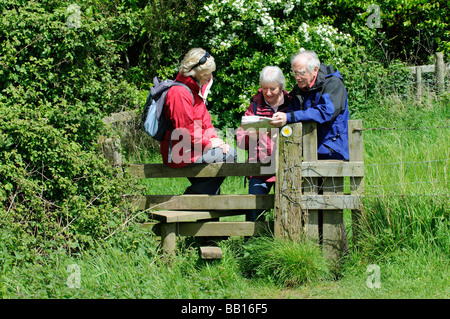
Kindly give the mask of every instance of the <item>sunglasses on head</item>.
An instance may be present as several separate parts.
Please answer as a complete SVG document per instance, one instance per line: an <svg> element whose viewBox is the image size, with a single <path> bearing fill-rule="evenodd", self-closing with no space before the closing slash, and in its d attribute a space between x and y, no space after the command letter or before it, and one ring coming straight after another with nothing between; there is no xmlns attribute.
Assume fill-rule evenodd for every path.
<svg viewBox="0 0 450 319"><path fill-rule="evenodd" d="M190 71L199 66L205 64L207 60L210 56L210 55L207 51L204 56L200 59L198 63L193 66L189 71Z"/></svg>

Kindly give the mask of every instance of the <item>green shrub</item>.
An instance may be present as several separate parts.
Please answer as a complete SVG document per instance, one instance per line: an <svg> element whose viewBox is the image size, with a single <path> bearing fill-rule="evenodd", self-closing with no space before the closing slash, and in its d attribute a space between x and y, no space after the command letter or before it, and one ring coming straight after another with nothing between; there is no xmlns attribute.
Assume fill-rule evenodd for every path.
<svg viewBox="0 0 450 319"><path fill-rule="evenodd" d="M79 27L69 27L67 23L69 16L65 2L34 2L14 3L1 0L0 37L2 44L0 51L0 232L5 241L2 245L2 254L16 256L16 262L33 260L57 247L63 247L69 251L77 251L94 241L105 237L126 220L132 210L120 195L135 190L132 180L117 177L117 171L109 166L101 154L97 141L100 135L110 135L101 121L102 117L127 105L136 105L137 89L124 81L119 61L123 48L115 41L117 36L109 25L122 25L128 14L104 17L99 14L83 15ZM83 11L88 11L88 3Z"/></svg>
<svg viewBox="0 0 450 319"><path fill-rule="evenodd" d="M247 275L269 280L279 285L293 287L308 283L332 278L331 272L328 263L324 258L320 247L313 243L307 240L302 240L298 242L276 238L266 237L257 237L249 240L245 245L243 251L243 256L241 262L243 270Z"/></svg>

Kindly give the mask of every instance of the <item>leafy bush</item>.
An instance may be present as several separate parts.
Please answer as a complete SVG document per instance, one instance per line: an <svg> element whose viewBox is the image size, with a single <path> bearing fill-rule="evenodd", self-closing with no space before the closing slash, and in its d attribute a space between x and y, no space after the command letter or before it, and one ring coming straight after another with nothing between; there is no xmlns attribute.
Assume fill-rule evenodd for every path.
<svg viewBox="0 0 450 319"><path fill-rule="evenodd" d="M79 27L69 26L67 22L70 15L63 3L45 2L34 2L14 3L4 0L0 2L1 16L0 38L2 43L0 50L0 222L1 236L6 240L2 243L3 253L16 255L17 260L29 260L54 247L62 246L69 250L75 250L107 235L118 225L124 222L131 210L120 195L134 190L133 181L117 177L117 171L110 167L100 153L97 140L101 134L110 135L101 121L102 117L127 105L136 105L137 89L125 82L119 61L122 48L115 40L117 35L109 25L123 25L124 20L132 19L126 14L115 17L91 14L84 16Z"/></svg>

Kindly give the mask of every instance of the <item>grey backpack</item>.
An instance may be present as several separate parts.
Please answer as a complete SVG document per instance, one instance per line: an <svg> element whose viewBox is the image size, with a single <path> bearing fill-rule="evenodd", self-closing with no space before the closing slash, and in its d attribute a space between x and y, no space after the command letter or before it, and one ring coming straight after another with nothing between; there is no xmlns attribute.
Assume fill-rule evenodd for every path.
<svg viewBox="0 0 450 319"><path fill-rule="evenodd" d="M194 103L194 98L190 89L183 83L171 80L161 81L157 76L153 80L154 85L151 89L145 103L141 119L141 123L145 132L153 138L159 141L163 140L167 130L171 128L170 122L164 117L163 110L167 93L169 88L175 85L182 86L188 89L193 99L193 105Z"/></svg>

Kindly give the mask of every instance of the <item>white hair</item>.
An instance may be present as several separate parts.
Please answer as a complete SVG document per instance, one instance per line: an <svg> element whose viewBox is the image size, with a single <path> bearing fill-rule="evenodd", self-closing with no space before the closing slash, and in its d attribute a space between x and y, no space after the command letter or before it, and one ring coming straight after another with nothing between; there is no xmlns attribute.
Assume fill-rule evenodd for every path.
<svg viewBox="0 0 450 319"><path fill-rule="evenodd" d="M262 86L263 84L272 83L277 83L282 90L286 89L285 88L285 78L281 69L277 66L268 66L264 67L260 74L260 85Z"/></svg>
<svg viewBox="0 0 450 319"><path fill-rule="evenodd" d="M291 60L291 65L293 65L296 61L300 59L306 63L306 67L308 72L313 72L316 67L320 67L320 61L317 55L314 51L310 50L305 50L307 51L301 51L294 55Z"/></svg>

